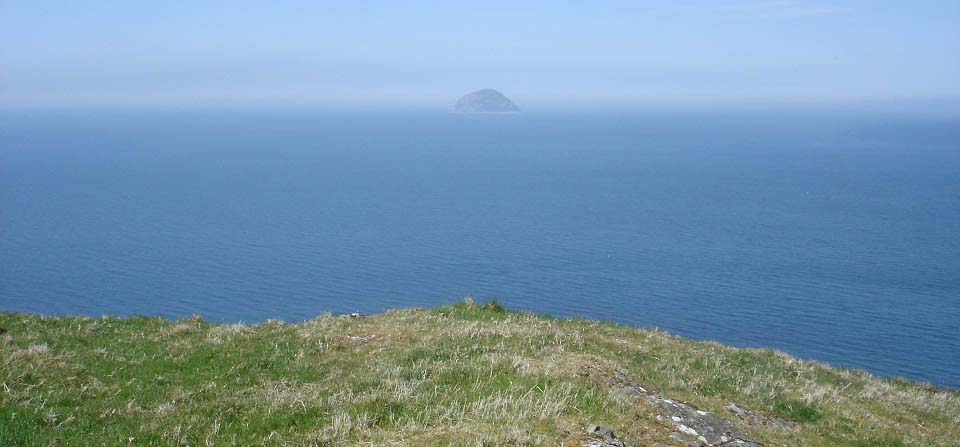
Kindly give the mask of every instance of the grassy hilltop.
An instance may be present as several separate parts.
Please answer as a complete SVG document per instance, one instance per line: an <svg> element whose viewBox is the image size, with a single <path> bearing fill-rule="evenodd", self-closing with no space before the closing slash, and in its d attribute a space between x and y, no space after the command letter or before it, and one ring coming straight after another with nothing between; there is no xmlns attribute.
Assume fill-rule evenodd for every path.
<svg viewBox="0 0 960 447"><path fill-rule="evenodd" d="M404 309L362 318L328 315L300 323L215 324L199 319L49 317L0 312L0 399L0 446L177 445L356 445L467 446L696 445L708 424L732 424L758 446L960 446L960 393L906 381L881 379L864 372L833 368L770 350L740 349L688 340L659 331L579 319L562 319L505 311L496 304L478 305L468 302L432 309ZM613 430L617 439L584 432L592 423Z"/></svg>

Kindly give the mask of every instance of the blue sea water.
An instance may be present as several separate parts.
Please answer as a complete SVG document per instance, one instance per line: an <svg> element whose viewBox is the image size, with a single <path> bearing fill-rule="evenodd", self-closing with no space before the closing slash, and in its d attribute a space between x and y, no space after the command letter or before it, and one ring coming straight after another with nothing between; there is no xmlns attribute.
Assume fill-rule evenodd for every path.
<svg viewBox="0 0 960 447"><path fill-rule="evenodd" d="M496 298L508 307L565 316L576 315L662 328L680 335L741 346L774 347L802 357L960 388L960 116L938 114L817 110L527 112L519 115L462 115L424 111L188 110L9 111L0 114L0 310L64 314L157 314L173 318L196 314L220 321L303 320L327 311L371 313L402 306L432 306L469 296Z"/></svg>

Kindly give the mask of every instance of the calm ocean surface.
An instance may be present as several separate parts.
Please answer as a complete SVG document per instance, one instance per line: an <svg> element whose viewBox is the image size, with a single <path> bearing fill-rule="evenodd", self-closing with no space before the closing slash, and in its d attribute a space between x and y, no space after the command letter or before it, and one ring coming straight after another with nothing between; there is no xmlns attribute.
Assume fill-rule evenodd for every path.
<svg viewBox="0 0 960 447"><path fill-rule="evenodd" d="M684 336L742 346L774 347L802 357L960 388L960 117L947 115L805 111L528 113L508 116L466 116L435 112L342 112L299 110L219 111L0 112L0 310L66 314L157 314L173 318L196 314L220 321L302 320L327 311L373 313L400 306L435 306L470 294L479 299L496 298L508 307L565 316L576 315L662 328Z"/></svg>

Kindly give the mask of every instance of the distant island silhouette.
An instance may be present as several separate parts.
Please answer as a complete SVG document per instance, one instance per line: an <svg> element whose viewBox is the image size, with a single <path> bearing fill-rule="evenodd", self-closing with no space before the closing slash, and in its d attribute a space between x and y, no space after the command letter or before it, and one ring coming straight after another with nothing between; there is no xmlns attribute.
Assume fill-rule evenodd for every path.
<svg viewBox="0 0 960 447"><path fill-rule="evenodd" d="M504 95L498 91L493 89L482 89L468 94L459 99L454 106L453 111L457 113L515 113L520 111L519 107Z"/></svg>

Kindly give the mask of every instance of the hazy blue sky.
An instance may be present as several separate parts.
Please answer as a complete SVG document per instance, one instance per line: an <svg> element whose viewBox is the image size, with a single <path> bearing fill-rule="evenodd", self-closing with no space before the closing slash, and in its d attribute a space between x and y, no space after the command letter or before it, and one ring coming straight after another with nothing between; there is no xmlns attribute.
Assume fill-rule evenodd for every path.
<svg viewBox="0 0 960 447"><path fill-rule="evenodd" d="M522 105L559 103L636 104L667 102L960 98L960 1L851 0L697 1L450 1L171 1L0 0L0 104L130 104L153 103L223 104L240 103L372 103L446 106L468 90L496 87Z"/></svg>

